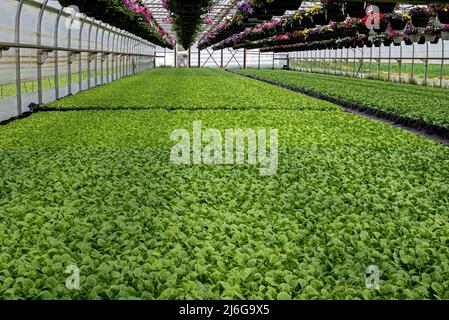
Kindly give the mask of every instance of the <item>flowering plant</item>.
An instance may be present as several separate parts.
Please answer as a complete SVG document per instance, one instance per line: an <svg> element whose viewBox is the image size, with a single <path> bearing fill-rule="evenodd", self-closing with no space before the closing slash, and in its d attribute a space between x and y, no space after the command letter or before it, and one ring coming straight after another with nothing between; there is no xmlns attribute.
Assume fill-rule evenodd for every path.
<svg viewBox="0 0 449 320"><path fill-rule="evenodd" d="M206 13L207 14L202 15L201 17L204 23L209 24L210 24L214 21L213 20L210 16L210 15Z"/></svg>
<svg viewBox="0 0 449 320"><path fill-rule="evenodd" d="M148 7L142 4L137 1L127 0L122 0L123 3L132 11L136 13L139 13L143 15L148 23L152 23L153 20L152 13Z"/></svg>
<svg viewBox="0 0 449 320"><path fill-rule="evenodd" d="M392 30L389 30L388 35L392 37L403 37L403 32L401 32L394 30L390 29Z"/></svg>
<svg viewBox="0 0 449 320"><path fill-rule="evenodd" d="M412 17L418 17L416 16L424 17L428 17L430 18L432 14L432 11L427 7L414 7L416 8L412 8L409 12L409 15Z"/></svg>
<svg viewBox="0 0 449 320"><path fill-rule="evenodd" d="M299 10L293 15L293 19L296 20L302 20L304 17L306 13L306 11L304 10Z"/></svg>
<svg viewBox="0 0 449 320"><path fill-rule="evenodd" d="M152 34L149 40L159 45L164 46L171 47L174 43L170 36L161 28L153 17L152 13L149 8L145 4L140 1L122 0L121 2L125 7L138 16L143 17L147 24L146 31ZM136 32L138 28L136 25L136 31L132 30L132 32Z"/></svg>
<svg viewBox="0 0 449 320"><path fill-rule="evenodd" d="M447 25L444 25L440 27L435 28L435 31L440 32L449 32L449 24L445 24Z"/></svg>
<svg viewBox="0 0 449 320"><path fill-rule="evenodd" d="M445 12L449 12L449 4L429 4L428 7L432 10L438 12L444 11Z"/></svg>
<svg viewBox="0 0 449 320"><path fill-rule="evenodd" d="M421 33L421 31L417 28L411 27L413 26L409 26L404 30L404 34L408 36L413 35L417 35Z"/></svg>
<svg viewBox="0 0 449 320"><path fill-rule="evenodd" d="M324 11L320 3L309 8L305 11L305 16L313 16L324 12Z"/></svg>
<svg viewBox="0 0 449 320"><path fill-rule="evenodd" d="M348 18L350 19L346 19L343 23L342 21L342 25L347 31L351 29L357 31L362 24L363 24L359 19L355 18Z"/></svg>
<svg viewBox="0 0 449 320"><path fill-rule="evenodd" d="M237 4L237 8L238 12L244 16L248 16L254 13L254 9L249 2L245 1L241 1Z"/></svg>

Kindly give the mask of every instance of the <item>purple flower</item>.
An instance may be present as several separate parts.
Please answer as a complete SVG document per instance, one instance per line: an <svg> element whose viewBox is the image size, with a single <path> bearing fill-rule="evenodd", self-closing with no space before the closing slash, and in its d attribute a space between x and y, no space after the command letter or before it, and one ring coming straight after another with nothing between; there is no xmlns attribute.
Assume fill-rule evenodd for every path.
<svg viewBox="0 0 449 320"><path fill-rule="evenodd" d="M237 6L238 10L246 14L250 14L254 13L254 9L252 7L248 2L242 1L240 2L239 2Z"/></svg>

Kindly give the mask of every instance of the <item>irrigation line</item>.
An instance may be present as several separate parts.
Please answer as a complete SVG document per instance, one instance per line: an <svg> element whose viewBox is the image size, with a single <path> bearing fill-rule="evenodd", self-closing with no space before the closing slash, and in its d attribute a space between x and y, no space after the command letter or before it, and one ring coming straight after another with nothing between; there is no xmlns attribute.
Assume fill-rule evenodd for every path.
<svg viewBox="0 0 449 320"><path fill-rule="evenodd" d="M441 143L449 146L449 128L438 125L427 123L421 120L408 117L385 111L375 108L332 97L322 93L293 86L274 81L261 77L245 74L231 70L226 71L242 76L267 83L322 100L341 106L347 111L370 119L380 121L408 131L413 133Z"/></svg>
<svg viewBox="0 0 449 320"><path fill-rule="evenodd" d="M31 113L44 112L63 112L86 111L135 111L156 110L169 111L167 112L178 111L241 111L245 111L260 110L263 108L253 107L213 107L209 108L193 107L161 107L157 106L137 107L101 107L95 106L73 107L62 107L64 108L49 107L45 105L40 104L40 105L32 103L28 107Z"/></svg>

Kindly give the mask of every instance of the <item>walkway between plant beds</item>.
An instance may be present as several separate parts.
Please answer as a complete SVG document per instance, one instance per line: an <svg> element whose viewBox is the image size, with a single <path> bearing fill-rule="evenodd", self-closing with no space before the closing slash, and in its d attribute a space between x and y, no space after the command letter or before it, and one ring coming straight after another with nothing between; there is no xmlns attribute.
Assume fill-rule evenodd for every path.
<svg viewBox="0 0 449 320"><path fill-rule="evenodd" d="M241 73L237 71L226 69L226 71L238 75L267 83L316 98L325 101L333 103L342 107L348 112L374 120L382 122L427 138L449 146L449 129L442 126L427 123L423 121L385 111L335 98L321 93L292 86L264 78L252 75Z"/></svg>

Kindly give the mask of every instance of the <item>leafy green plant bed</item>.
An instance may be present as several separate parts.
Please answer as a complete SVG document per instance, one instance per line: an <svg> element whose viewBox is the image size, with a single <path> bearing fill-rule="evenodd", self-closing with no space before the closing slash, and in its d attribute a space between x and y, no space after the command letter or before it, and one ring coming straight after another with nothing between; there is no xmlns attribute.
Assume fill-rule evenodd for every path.
<svg viewBox="0 0 449 320"><path fill-rule="evenodd" d="M123 107L128 108L137 107L164 108L168 107L177 108L234 108L279 109L293 109L340 110L340 108L332 104L296 94L287 90L279 88L252 80L229 74L221 70L203 69L167 69L150 70L133 77L126 78L58 101L49 105L53 107Z"/></svg>
<svg viewBox="0 0 449 320"><path fill-rule="evenodd" d="M325 94L336 98L404 116L423 121L430 124L440 125L449 128L449 89L436 88L363 79L358 79L335 76L289 71L267 70L239 70L239 72L257 76L276 81L303 89Z"/></svg>
<svg viewBox="0 0 449 320"><path fill-rule="evenodd" d="M0 167L2 174L0 181L0 298L131 299L225 299L323 299L448 298L449 280L448 169L449 149L404 131L343 112L276 110L230 111L182 111L143 110L139 111L46 112L0 127ZM180 128L191 129L194 120L201 120L204 128L279 128L279 170L277 176L263 177L253 166L178 166L170 163L170 131ZM365 268L375 264L382 272L379 290L368 290L365 285ZM65 286L68 265L79 266L81 278L80 290L69 291ZM310 99L297 94L305 105Z"/></svg>

